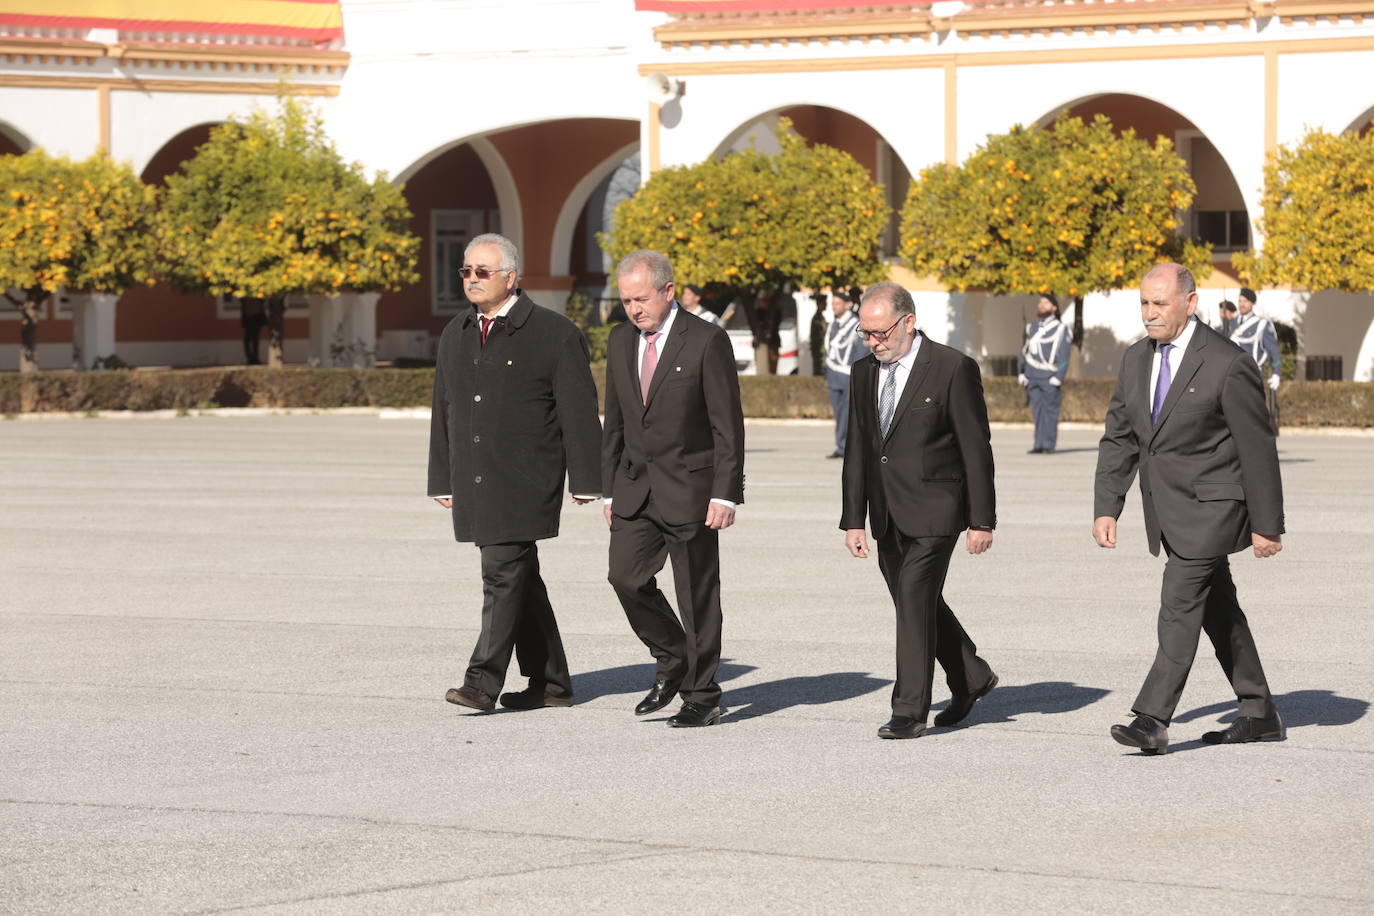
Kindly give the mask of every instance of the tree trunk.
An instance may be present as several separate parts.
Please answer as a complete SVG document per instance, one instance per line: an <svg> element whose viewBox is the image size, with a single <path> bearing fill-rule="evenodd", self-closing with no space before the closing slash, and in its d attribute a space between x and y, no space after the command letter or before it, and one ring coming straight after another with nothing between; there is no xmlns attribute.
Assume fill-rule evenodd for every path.
<svg viewBox="0 0 1374 916"><path fill-rule="evenodd" d="M269 333L269 358L268 365L272 368L282 368L284 360L284 316L286 307L284 297L273 297L268 300L267 309Z"/></svg>
<svg viewBox="0 0 1374 916"><path fill-rule="evenodd" d="M20 307L21 319L21 343L19 369L21 373L32 373L38 370L36 355L38 324L40 317L40 307L43 300L26 299Z"/></svg>
<svg viewBox="0 0 1374 916"><path fill-rule="evenodd" d="M1083 307L1083 296L1074 296L1074 307L1075 313L1072 339L1073 345L1081 350L1084 338Z"/></svg>

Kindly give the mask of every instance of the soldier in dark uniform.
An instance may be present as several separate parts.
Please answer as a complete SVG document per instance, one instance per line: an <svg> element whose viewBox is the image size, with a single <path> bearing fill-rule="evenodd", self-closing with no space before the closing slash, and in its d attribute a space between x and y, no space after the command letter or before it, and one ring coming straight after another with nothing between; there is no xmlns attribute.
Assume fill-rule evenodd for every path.
<svg viewBox="0 0 1374 916"><path fill-rule="evenodd" d="M1061 388L1068 368L1072 345L1072 331L1060 320L1058 302L1052 294L1041 295L1037 305L1038 320L1026 326L1025 341L1018 357L1018 381L1027 390L1035 426L1032 454L1049 454L1055 450L1062 395Z"/></svg>

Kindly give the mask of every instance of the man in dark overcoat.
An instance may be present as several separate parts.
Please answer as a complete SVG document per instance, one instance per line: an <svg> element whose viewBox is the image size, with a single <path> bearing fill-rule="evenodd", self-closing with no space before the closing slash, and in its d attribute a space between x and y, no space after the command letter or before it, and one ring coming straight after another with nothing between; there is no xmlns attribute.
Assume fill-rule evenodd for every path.
<svg viewBox="0 0 1374 916"><path fill-rule="evenodd" d="M481 632L461 686L447 690L447 701L483 711L494 709L497 696L505 707L519 709L571 705L572 687L564 649L540 571L536 541L557 536L565 474L574 503L584 504L600 496L600 424L587 344L582 332L563 316L534 304L518 287L518 253L512 242L497 234L484 234L467 244L461 275L472 310L452 320L441 334L435 375L428 477L428 494L451 511L456 539L480 547L483 588ZM529 685L524 691L500 694L513 649Z"/></svg>

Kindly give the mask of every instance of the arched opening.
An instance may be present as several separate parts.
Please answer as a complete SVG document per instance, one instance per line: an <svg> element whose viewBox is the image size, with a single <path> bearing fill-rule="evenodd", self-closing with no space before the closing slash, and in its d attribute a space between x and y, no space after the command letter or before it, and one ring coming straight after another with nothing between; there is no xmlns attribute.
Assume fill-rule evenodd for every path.
<svg viewBox="0 0 1374 916"><path fill-rule="evenodd" d="M573 290L584 297L591 308L591 323L603 323L618 303L618 297L608 283L611 266L597 239L597 234L610 228L617 204L635 195L641 183L641 165L638 147L637 142L618 150L585 176L566 200L554 232L551 254L552 274L573 276Z"/></svg>
<svg viewBox="0 0 1374 916"><path fill-rule="evenodd" d="M32 148L32 142L21 132L8 123L0 122L0 155L20 155Z"/></svg>
<svg viewBox="0 0 1374 916"><path fill-rule="evenodd" d="M193 126L182 131L170 139L155 153L141 173L142 180L146 183L156 184L165 183L166 176L180 171L184 163L194 157L197 148L209 140L211 131L222 122L210 122Z"/></svg>

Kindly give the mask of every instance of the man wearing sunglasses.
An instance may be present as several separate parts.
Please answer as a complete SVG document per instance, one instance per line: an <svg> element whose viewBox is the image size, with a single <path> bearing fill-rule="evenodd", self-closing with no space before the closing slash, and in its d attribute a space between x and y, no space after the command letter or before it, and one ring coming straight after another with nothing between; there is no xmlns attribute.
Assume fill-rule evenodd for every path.
<svg viewBox="0 0 1374 916"><path fill-rule="evenodd" d="M851 375L849 425L843 471L841 528L852 557L867 558L866 518L876 539L880 567L895 605L897 667L890 720L877 730L880 738L907 739L923 736L931 703L934 661L940 661L952 694L949 706L935 717L935 726L951 726L966 718L976 701L995 687L998 679L964 631L942 594L949 563L963 531L969 554L980 555L991 547L996 520L993 458L988 417L977 363L963 354L926 338L917 330L912 297L901 285L888 282L872 285L861 297L858 334L873 352L854 364Z"/></svg>
<svg viewBox="0 0 1374 916"><path fill-rule="evenodd" d="M563 645L540 571L536 541L557 536L565 473L574 504L584 504L600 496L599 466L600 424L587 344L582 332L563 316L536 305L518 287L518 251L506 237L485 233L468 243L460 275L473 310L452 320L441 335L435 375L427 493L451 511L456 539L480 547L483 590L481 632L461 686L447 690L448 702L483 711L493 710L498 696L503 707L521 709L571 705L572 687ZM529 685L524 691L500 694L513 650Z"/></svg>
<svg viewBox="0 0 1374 916"><path fill-rule="evenodd" d="M720 717L720 689L715 678L721 651L719 532L733 524L737 505L743 501L744 430L737 372L729 337L723 329L692 314L676 302L673 269L665 254L643 249L626 256L617 267L617 282L628 320L615 328L608 338L602 464L605 519L610 527L609 578L634 631L656 660L656 679L634 714L643 716L663 708L681 693L681 711L667 720L671 727L713 726ZM657 585L656 576L671 559L681 622Z"/></svg>

